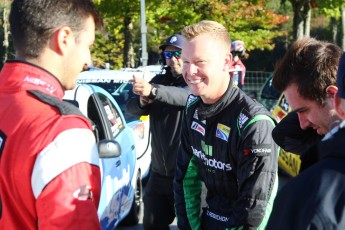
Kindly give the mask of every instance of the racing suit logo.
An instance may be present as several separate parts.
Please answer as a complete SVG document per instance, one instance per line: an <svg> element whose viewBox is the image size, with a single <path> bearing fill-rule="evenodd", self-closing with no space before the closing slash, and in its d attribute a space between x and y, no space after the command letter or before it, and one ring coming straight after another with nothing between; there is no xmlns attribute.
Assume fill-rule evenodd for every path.
<svg viewBox="0 0 345 230"><path fill-rule="evenodd" d="M89 185L83 185L73 193L73 196L79 200L83 200L83 201L87 200L92 199L92 193L91 186Z"/></svg>
<svg viewBox="0 0 345 230"><path fill-rule="evenodd" d="M216 137L221 139L227 142L228 141L231 128L227 126L220 123L218 123L217 126L216 133Z"/></svg>
<svg viewBox="0 0 345 230"><path fill-rule="evenodd" d="M191 126L191 130L192 129L198 132L204 136L205 136L205 128L201 126L201 125L194 121L193 121Z"/></svg>
<svg viewBox="0 0 345 230"><path fill-rule="evenodd" d="M46 89L49 93L53 94L56 90L56 88L52 85L51 85L48 83L38 78L27 76L26 76L24 80L24 82L27 82L34 85L41 86Z"/></svg>
<svg viewBox="0 0 345 230"><path fill-rule="evenodd" d="M207 158L207 155L203 152L194 148L195 147L191 146L193 151L193 155L194 155L203 162L204 165L210 168L215 169L226 171L231 171L232 169L230 163L226 163L219 161L218 161L214 158Z"/></svg>
<svg viewBox="0 0 345 230"><path fill-rule="evenodd" d="M195 110L194 115L193 113L193 118L197 120L198 120L198 110Z"/></svg>
<svg viewBox="0 0 345 230"><path fill-rule="evenodd" d="M247 116L242 113L239 115L239 126L241 129L246 122L247 122L248 118Z"/></svg>
<svg viewBox="0 0 345 230"><path fill-rule="evenodd" d="M213 155L212 147L211 145L207 145L202 139L201 141L201 145L202 149L206 155L209 155L207 156L212 157Z"/></svg>
<svg viewBox="0 0 345 230"><path fill-rule="evenodd" d="M250 148L243 149L243 151L244 155L255 154L257 156L267 156L271 154L272 152L271 145L267 144L261 144L259 145L255 145Z"/></svg>
<svg viewBox="0 0 345 230"><path fill-rule="evenodd" d="M208 210L206 210L206 215L218 221L225 222L227 222L229 219L229 217L219 215Z"/></svg>
<svg viewBox="0 0 345 230"><path fill-rule="evenodd" d="M195 104L193 103L199 99L198 97L193 95L189 95L188 99L187 100L187 108L193 104Z"/></svg>

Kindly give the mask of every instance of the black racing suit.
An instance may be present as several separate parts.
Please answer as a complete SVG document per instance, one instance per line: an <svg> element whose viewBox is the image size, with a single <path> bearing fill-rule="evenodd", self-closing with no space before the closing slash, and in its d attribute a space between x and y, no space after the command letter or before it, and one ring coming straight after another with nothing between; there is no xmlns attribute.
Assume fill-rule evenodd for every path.
<svg viewBox="0 0 345 230"><path fill-rule="evenodd" d="M275 123L266 109L260 104L249 97L237 87L231 86L219 101L209 106L203 104L200 97L189 96L182 128L181 141L181 147L178 153L174 187L176 209L179 229L231 229L235 228L250 229L263 229L269 216L278 185L277 171L278 167L278 154L277 147L272 138L271 133ZM204 208L200 222L200 179L204 182L208 191L206 199L208 207Z"/></svg>
<svg viewBox="0 0 345 230"><path fill-rule="evenodd" d="M150 82L156 85L157 89L156 95L152 104L141 107L139 101L139 97L132 98L127 104L126 108L129 113L136 115L150 115L150 130L152 134L151 144L152 152L151 173L148 183L145 188L144 201L145 208L144 211L144 229L157 229L161 230L170 228L167 226L174 220L175 216L173 192L173 181L176 165L176 158L180 142L180 137L182 118L187 98L190 93L189 89L181 74L176 78L171 75L170 67L168 67L165 74L160 74L154 77Z"/></svg>

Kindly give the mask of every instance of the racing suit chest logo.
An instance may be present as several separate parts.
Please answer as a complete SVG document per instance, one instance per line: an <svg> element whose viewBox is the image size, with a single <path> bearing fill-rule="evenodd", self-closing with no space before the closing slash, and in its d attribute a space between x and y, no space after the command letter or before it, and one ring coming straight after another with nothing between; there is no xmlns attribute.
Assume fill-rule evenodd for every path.
<svg viewBox="0 0 345 230"><path fill-rule="evenodd" d="M193 121L191 126L191 130L192 129L198 132L204 136L205 136L205 128L198 123L194 121Z"/></svg>
<svg viewBox="0 0 345 230"><path fill-rule="evenodd" d="M198 150L192 146L191 147L193 151L193 155L195 156L202 161L204 165L213 169L216 169L224 171L231 171L232 169L231 164L229 163L225 163L214 158L209 158L207 156L203 151L199 150ZM212 155L210 156L212 157Z"/></svg>

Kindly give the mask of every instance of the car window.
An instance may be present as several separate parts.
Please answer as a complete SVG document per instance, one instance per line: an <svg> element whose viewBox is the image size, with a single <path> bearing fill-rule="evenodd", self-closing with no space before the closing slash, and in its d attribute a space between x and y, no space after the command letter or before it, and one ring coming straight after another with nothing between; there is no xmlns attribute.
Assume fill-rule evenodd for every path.
<svg viewBox="0 0 345 230"><path fill-rule="evenodd" d="M112 133L115 138L124 127L124 120L123 122L115 106L106 96L101 93L97 93L98 96L103 106L107 116Z"/></svg>
<svg viewBox="0 0 345 230"><path fill-rule="evenodd" d="M126 82L128 83L91 83L104 89L110 94L111 94L119 106L125 118L126 122L130 122L139 119L139 116L135 116L127 113L125 110L126 105L129 99L133 97L134 95L133 91L132 90L133 84Z"/></svg>
<svg viewBox="0 0 345 230"><path fill-rule="evenodd" d="M272 76L270 76L267 80L262 88L261 93L261 98L266 99L273 99L278 100L281 94L281 93L274 88L272 84Z"/></svg>

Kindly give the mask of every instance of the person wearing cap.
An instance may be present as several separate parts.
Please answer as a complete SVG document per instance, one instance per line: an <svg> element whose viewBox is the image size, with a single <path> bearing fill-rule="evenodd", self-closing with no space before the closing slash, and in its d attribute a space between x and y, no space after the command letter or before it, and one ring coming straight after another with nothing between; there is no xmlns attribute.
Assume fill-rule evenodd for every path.
<svg viewBox="0 0 345 230"><path fill-rule="evenodd" d="M181 146L177 156L177 166L174 185L175 201L178 228L182 230L194 229L213 230L238 229L264 229L267 222L278 187L278 149L271 136L275 123L269 112L258 102L252 99L236 86L234 86L229 74L232 58L230 51L230 37L226 28L217 22L205 20L186 27L181 31L186 40L183 46L183 76L192 93L188 98L182 124L181 137ZM207 189L206 205L204 205L200 196L202 189L202 181ZM202 213L200 217L200 209L202 205Z"/></svg>
<svg viewBox="0 0 345 230"><path fill-rule="evenodd" d="M305 145L310 148L301 153L302 165L305 157L312 160L308 163L308 167L304 167L300 174L289 181L278 193L274 203L273 210L266 229L345 229L345 201L344 197L345 191L345 141L345 125L344 121L345 117L344 91L345 87L343 79L345 72L345 56L341 48L330 42L320 41L313 38L303 38L295 42L280 61L276 64L273 76L273 86L284 93L286 98L292 109L293 113L297 115L300 129L293 126L295 130L291 130L286 134L288 127L283 128L278 125L279 129L273 132L273 137L280 135L280 143L286 133L285 143L288 148L295 148L299 145ZM311 139L303 143L299 141L294 143L293 135L302 136L304 131L304 135L309 135ZM312 139L312 135L319 135L322 139Z"/></svg>
<svg viewBox="0 0 345 230"><path fill-rule="evenodd" d="M146 186L143 199L144 203L144 212L143 223L144 229L157 229L161 230L168 229L175 217L173 189L173 179L175 171L177 153L180 143L180 133L182 117L187 98L190 93L187 85L182 76L182 69L183 63L181 58L182 54L182 47L184 40L182 36L178 34L174 34L167 39L164 44L159 47L162 51L164 57L163 61L166 65L164 74L158 74L149 83L141 78L133 77L133 91L137 96L129 100L126 106L127 112L134 115L149 115L150 119L150 128L152 136L151 140L152 156L150 177Z"/></svg>

